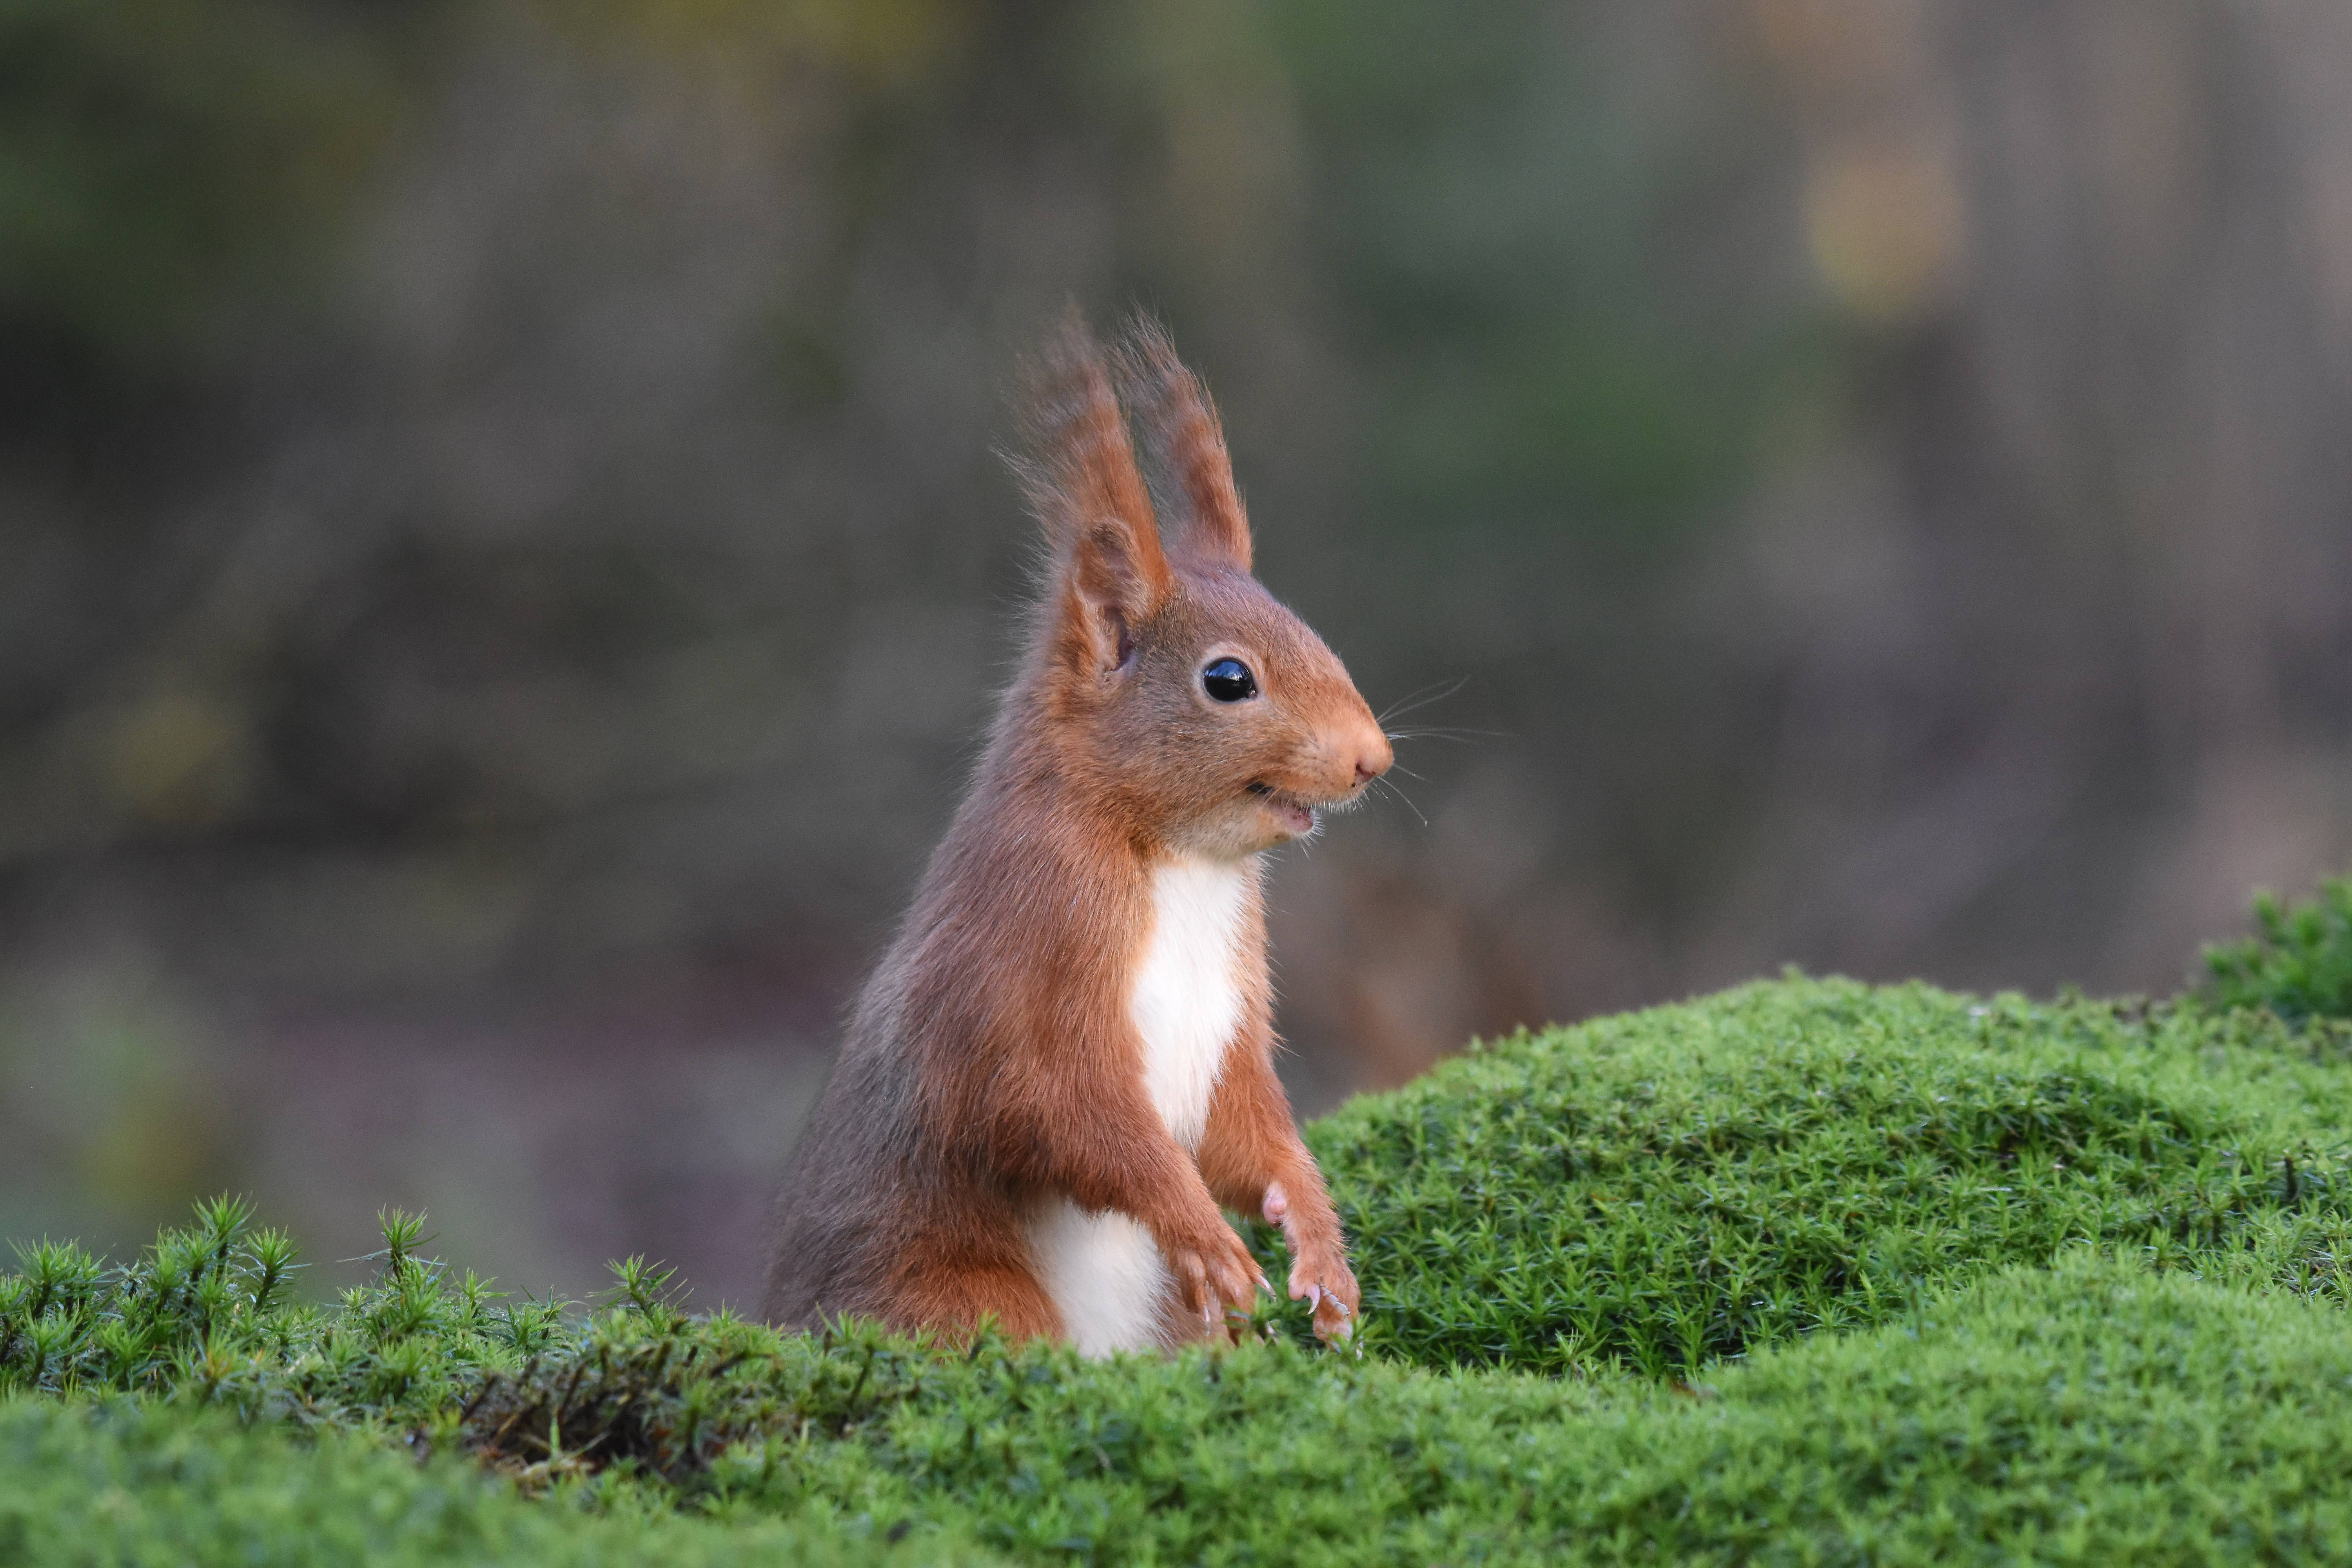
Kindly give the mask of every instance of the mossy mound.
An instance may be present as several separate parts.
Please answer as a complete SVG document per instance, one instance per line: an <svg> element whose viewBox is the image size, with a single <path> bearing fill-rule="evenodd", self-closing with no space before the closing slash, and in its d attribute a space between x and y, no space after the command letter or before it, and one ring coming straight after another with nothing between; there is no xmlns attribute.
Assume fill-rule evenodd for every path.
<svg viewBox="0 0 2352 1568"><path fill-rule="evenodd" d="M2338 1259L2352 1258L2352 1025L2216 1005L2049 1004L1792 979L1482 1047L1402 1091L1358 1102L1309 1130L1354 1236L1369 1312L1354 1352L1311 1349L1296 1305L1265 1309L1266 1344L1104 1363L989 1339L948 1352L855 1325L814 1337L676 1310L661 1273L632 1260L600 1311L509 1300L415 1255L416 1222L390 1215L380 1280L326 1307L289 1300L290 1245L222 1202L124 1267L45 1245L0 1279L1 1563L110 1561L866 1561L1199 1563L2183 1561L2352 1558L2352 1342Z"/></svg>
<svg viewBox="0 0 2352 1568"><path fill-rule="evenodd" d="M2052 1269L2011 1269L1917 1304L1897 1323L1767 1351L1690 1385L1625 1377L1569 1382L1504 1372L1442 1373L1278 1346L1092 1364L1054 1349L908 1356L862 1417L833 1432L786 1426L725 1452L685 1519L612 1475L533 1505L452 1468L331 1434L307 1450L199 1413L21 1401L0 1415L0 1561L823 1562L897 1554L917 1561L1305 1563L2334 1561L2352 1553L2352 1339L2336 1310L2282 1293L2258 1294L2085 1252Z"/></svg>
<svg viewBox="0 0 2352 1568"><path fill-rule="evenodd" d="M1576 1384L1492 1373L1438 1374L1385 1363L1319 1362L1294 1348L1099 1367L1062 1361L957 1367L889 1418L810 1451L741 1456L728 1486L738 1501L792 1512L816 1500L970 1528L1024 1561L1073 1553L1110 1562L1921 1562L1969 1555L2200 1560L2221 1552L2323 1559L2352 1550L2352 1428L2341 1417L2352 1380L2352 1338L2334 1310L2086 1256L2052 1270L2007 1270L1870 1333L1783 1347L1679 1388L1631 1379Z"/></svg>
<svg viewBox="0 0 2352 1568"><path fill-rule="evenodd" d="M279 1429L245 1427L225 1414L112 1401L93 1404L19 1400L0 1404L0 1564L237 1565L241 1568L416 1568L498 1563L597 1568L658 1563L681 1568L737 1564L800 1568L837 1563L916 1565L974 1561L976 1554L938 1532L894 1544L870 1530L812 1521L712 1522L660 1511L610 1510L593 1513L532 1501L456 1459L424 1462L368 1436L330 1432L299 1444Z"/></svg>
<svg viewBox="0 0 2352 1568"><path fill-rule="evenodd" d="M1926 1289L2015 1263L2045 1263L2071 1243L2131 1249L2167 1268L2246 1246L2255 1217L2297 1215L2319 1237L2336 1235L2352 1214L2344 1134L2352 1092L2336 1034L2297 1032L2266 1014L1953 995L1931 988L1793 980L1485 1046L1398 1091L1353 1102L1310 1130L1355 1247L1376 1344L1423 1364L1505 1365L1553 1373L1620 1365L1661 1377L1812 1331L1849 1331L1889 1321Z"/></svg>

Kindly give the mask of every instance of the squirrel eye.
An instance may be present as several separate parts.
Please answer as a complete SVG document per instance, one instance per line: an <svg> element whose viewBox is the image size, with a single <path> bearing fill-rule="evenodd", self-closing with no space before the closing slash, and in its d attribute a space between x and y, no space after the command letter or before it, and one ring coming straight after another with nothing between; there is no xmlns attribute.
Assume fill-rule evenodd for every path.
<svg viewBox="0 0 2352 1568"><path fill-rule="evenodd" d="M1202 675L1202 687L1209 696L1220 702L1228 703L1240 701L1257 695L1258 687L1253 673L1246 665L1233 658L1223 658L1213 662L1204 668Z"/></svg>

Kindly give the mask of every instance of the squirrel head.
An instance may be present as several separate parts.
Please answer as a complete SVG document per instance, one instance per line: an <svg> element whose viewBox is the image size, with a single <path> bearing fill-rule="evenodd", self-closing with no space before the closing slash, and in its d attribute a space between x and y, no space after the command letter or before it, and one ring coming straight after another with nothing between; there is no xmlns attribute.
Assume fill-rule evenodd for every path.
<svg viewBox="0 0 2352 1568"><path fill-rule="evenodd" d="M1139 320L1108 355L1073 310L1030 371L1024 405L1031 455L1014 465L1045 530L1049 551L1030 667L1010 694L1004 721L1046 742L1057 770L1139 840L1181 853L1236 858L1311 834L1322 809L1352 805L1393 761L1390 742L1335 654L1251 575L1252 541L1216 416L1204 390L1156 324ZM1164 534L1137 460L1129 418L1143 431L1177 517Z"/></svg>

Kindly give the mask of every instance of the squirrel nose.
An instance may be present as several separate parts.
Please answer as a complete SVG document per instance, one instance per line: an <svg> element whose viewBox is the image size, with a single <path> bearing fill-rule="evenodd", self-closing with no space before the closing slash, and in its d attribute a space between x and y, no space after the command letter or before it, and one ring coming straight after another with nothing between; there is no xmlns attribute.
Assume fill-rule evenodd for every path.
<svg viewBox="0 0 2352 1568"><path fill-rule="evenodd" d="M1354 767L1353 787L1360 787L1387 772L1393 761L1392 748L1384 734L1374 728L1360 743Z"/></svg>

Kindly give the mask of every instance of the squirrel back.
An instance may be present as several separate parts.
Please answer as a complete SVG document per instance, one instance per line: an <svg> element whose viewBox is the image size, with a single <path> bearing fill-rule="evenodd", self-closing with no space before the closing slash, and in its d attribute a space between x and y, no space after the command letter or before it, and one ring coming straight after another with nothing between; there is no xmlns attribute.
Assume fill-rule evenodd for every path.
<svg viewBox="0 0 2352 1568"><path fill-rule="evenodd" d="M1320 811L1353 805L1391 763L1390 744L1333 653L1250 576L1251 539L1212 405L1158 328L1140 322L1107 355L1073 314L1029 372L1025 405L1031 455L1016 468L1046 536L1047 565L1021 671L1004 694L976 774L890 948L866 987L779 1202L765 1314L793 1327L846 1313L961 1334L992 1317L1010 1334L1069 1338L1090 1352L1174 1344L1215 1331L1265 1284L1219 1205L1282 1225L1295 1258L1290 1294L1315 1300L1318 1332L1344 1334L1359 1302L1336 1216L1276 1078L1259 856L1317 831ZM1129 437L1133 416L1179 502L1164 539Z"/></svg>

